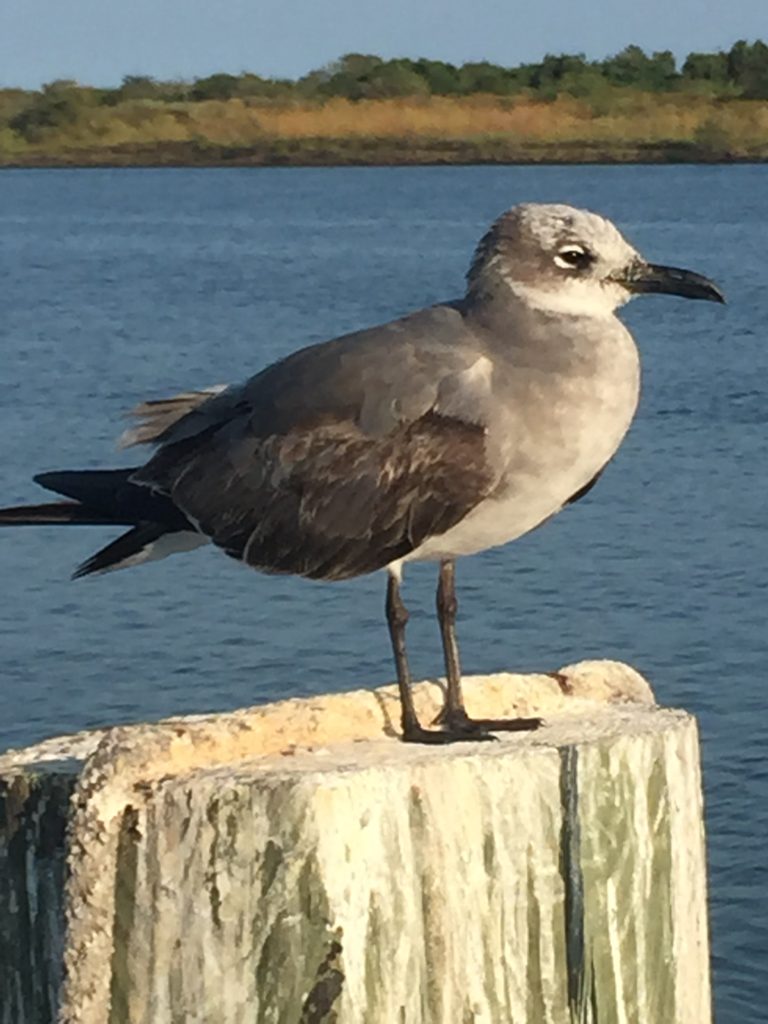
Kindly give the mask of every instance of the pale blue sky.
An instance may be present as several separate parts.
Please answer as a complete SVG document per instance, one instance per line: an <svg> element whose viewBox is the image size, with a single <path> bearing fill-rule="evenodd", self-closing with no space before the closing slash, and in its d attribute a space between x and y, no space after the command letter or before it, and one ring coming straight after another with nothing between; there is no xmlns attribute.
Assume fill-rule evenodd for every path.
<svg viewBox="0 0 768 1024"><path fill-rule="evenodd" d="M601 58L632 42L650 50L671 48L679 56L691 51L727 48L738 38L768 38L768 0L730 0L706 5L700 0L387 0L0 0L0 84L34 87L58 77L99 85L117 84L124 74L147 74L162 78L192 78L218 71L252 71L269 76L296 77L349 51L371 52L386 56L424 56L452 61L487 60L506 65L537 60L547 52L585 52L590 58Z"/></svg>

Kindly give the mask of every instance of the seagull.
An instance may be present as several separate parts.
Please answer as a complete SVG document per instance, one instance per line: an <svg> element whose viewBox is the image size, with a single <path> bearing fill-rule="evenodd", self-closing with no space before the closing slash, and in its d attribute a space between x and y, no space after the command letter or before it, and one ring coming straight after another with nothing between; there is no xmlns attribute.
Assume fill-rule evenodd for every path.
<svg viewBox="0 0 768 1024"><path fill-rule="evenodd" d="M663 293L724 303L715 283L691 271L648 263L609 220L595 213L559 204L525 203L503 213L480 240L468 271L466 294L384 324L306 347L272 364L240 385L195 390L138 405L121 444L155 446L147 462L131 469L43 472L34 481L68 500L0 510L0 524L108 524L130 528L76 569L74 578L120 569L209 543L257 571L335 581L386 569L386 615L397 673L403 741L434 744L493 738L495 731L537 728L538 718L472 720L464 708L456 630L455 560L519 538L589 492L623 440L638 407L640 360L632 336L615 314L621 305L638 293ZM404 565L422 560L438 563L437 609L446 673L445 705L436 721L423 726L415 710L405 639L408 613L400 592Z"/></svg>

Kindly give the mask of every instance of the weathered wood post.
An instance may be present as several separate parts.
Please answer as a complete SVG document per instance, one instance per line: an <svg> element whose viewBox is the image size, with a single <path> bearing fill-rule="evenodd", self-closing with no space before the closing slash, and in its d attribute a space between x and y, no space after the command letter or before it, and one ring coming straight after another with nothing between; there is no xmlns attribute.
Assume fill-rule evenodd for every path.
<svg viewBox="0 0 768 1024"><path fill-rule="evenodd" d="M535 734L511 734L498 742L431 748L401 745L390 736L398 702L393 689L290 701L223 716L180 719L81 735L0 757L0 1023L47 1024L58 1018L66 1024L327 1024L569 1024L610 1021L619 1024L705 1024L711 1019L701 794L696 726L688 714L655 708L648 685L626 665L596 661L566 668L557 676L493 676L467 680L467 707L476 715L544 714L547 725ZM440 706L435 683L417 687L422 721Z"/></svg>

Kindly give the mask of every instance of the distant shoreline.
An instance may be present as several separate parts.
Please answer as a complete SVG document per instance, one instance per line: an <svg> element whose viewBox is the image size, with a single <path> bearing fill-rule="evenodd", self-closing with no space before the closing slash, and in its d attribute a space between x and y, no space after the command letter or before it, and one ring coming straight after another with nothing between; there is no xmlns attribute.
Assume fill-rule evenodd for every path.
<svg viewBox="0 0 768 1024"><path fill-rule="evenodd" d="M582 54L546 54L538 61L507 67L480 60L456 65L442 60L349 53L296 79L266 78L247 69L236 75L220 72L188 80L159 80L147 75L126 74L118 87L99 87L59 78L34 90L0 86L0 168L133 167L285 167L768 163L768 43L741 39L724 51L689 53L681 63L670 49L647 53L635 43L601 60L589 60Z"/></svg>
<svg viewBox="0 0 768 1024"><path fill-rule="evenodd" d="M38 118L72 117L61 124L30 124L23 135L21 128L35 111L19 114L0 135L0 167L272 167L629 164L768 162L768 100L717 100L700 96L664 95L631 92L614 97L604 105L563 95L546 102L530 97L510 99L484 95L455 99L439 97L350 101L339 97L322 103L255 102L238 99L193 102L125 101L115 106L87 105L65 93L44 94Z"/></svg>
<svg viewBox="0 0 768 1024"><path fill-rule="evenodd" d="M619 147L584 145L552 146L498 145L492 153L488 146L453 140L447 143L413 144L413 140L366 140L366 145L350 145L348 140L322 139L315 146L305 143L288 149L285 145L250 147L221 147L188 145L124 147L104 150L71 149L54 153L31 153L0 156L0 170L17 169L157 168L290 167L385 167L498 165L503 166L570 165L761 164L768 162L768 157L735 155L725 152L704 151L696 144L678 143Z"/></svg>

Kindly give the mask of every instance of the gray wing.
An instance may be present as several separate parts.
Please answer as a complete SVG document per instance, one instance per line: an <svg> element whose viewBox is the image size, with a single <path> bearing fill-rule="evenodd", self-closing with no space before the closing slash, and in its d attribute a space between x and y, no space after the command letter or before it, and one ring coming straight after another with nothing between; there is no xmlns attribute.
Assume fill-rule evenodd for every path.
<svg viewBox="0 0 768 1024"><path fill-rule="evenodd" d="M493 490L497 478L488 460L482 396L483 377L472 370L483 355L457 308L444 305L387 325L301 350L262 372L244 385L203 401L161 434L162 448L132 479L168 495L223 550L262 571L294 573L315 578L340 579L373 571L405 555L429 537L447 531Z"/></svg>

